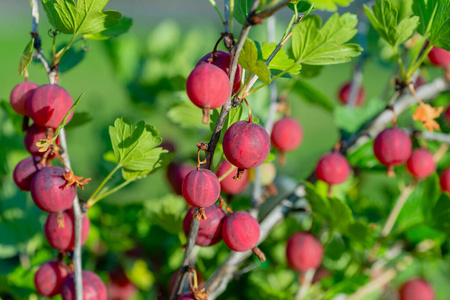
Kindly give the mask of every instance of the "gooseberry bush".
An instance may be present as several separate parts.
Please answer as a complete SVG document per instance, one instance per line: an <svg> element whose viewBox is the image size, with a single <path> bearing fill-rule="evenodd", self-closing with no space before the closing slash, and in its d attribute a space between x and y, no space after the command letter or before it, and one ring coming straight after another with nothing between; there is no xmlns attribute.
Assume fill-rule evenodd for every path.
<svg viewBox="0 0 450 300"><path fill-rule="evenodd" d="M360 7L356 13L346 11L352 0L223 0L223 10L214 0L206 4L212 15L217 12L220 28L205 24L196 31L183 31L174 23L165 21L151 28L146 46L131 32L132 20L113 10L105 10L108 0L31 0L32 33L19 61L19 79L8 89L9 99L2 102L0 201L0 257L0 297L7 299L35 299L39 297L59 297L63 299L392 299L447 299L449 290L450 146L450 59L450 5L447 0L375 0ZM104 87L106 99L95 99L102 79L95 61L88 58L100 50L114 76ZM77 84L65 79L93 63L93 82L83 77Z"/></svg>

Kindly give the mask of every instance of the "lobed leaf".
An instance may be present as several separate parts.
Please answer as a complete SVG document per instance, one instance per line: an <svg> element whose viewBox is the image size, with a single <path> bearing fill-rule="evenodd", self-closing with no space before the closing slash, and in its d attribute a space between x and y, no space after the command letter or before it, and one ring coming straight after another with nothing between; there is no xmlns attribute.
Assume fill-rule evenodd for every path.
<svg viewBox="0 0 450 300"><path fill-rule="evenodd" d="M246 39L238 61L242 68L246 69L251 73L256 74L259 78L261 80L265 83L270 83L271 79L270 80L271 75L270 70L262 60L258 60L259 55L258 50L254 42L250 39Z"/></svg>
<svg viewBox="0 0 450 300"><path fill-rule="evenodd" d="M34 42L34 38L32 38L25 48L20 59L18 71L19 76L21 76L25 70L26 70L31 61L32 61L34 49L33 48Z"/></svg>

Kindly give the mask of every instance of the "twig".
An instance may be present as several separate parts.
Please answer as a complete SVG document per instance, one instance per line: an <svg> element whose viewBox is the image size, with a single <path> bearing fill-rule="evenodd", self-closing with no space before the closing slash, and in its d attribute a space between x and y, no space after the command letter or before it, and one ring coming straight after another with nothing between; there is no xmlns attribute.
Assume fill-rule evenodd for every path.
<svg viewBox="0 0 450 300"><path fill-rule="evenodd" d="M228 257L205 284L206 288L211 295L209 299L214 299L224 291L229 281L233 278L233 274L243 262L247 258L251 255L251 251L245 252L231 252ZM265 240L275 225L281 221L292 208L295 202L300 199L305 197L305 187L300 183L293 192L272 209L260 224L260 237L258 245ZM349 146L356 146L360 145L367 140L367 135L374 136L382 130L392 119L392 110L383 109L367 126L365 126L348 140L353 142L345 147L340 147L343 153L353 150ZM438 78L432 82L419 88L417 92L421 99L432 99L444 91L450 89L450 84L446 82L444 78ZM399 114L417 103L412 95L404 95L397 100L393 108L396 113Z"/></svg>
<svg viewBox="0 0 450 300"><path fill-rule="evenodd" d="M385 237L389 235L402 209L404 205L416 186L416 182L405 187L400 194L393 208L390 213L386 222L381 232L381 237Z"/></svg>
<svg viewBox="0 0 450 300"><path fill-rule="evenodd" d="M303 282L301 284L297 294L295 298L296 300L300 300L304 299L307 294L312 282L316 269L308 269L304 274Z"/></svg>
<svg viewBox="0 0 450 300"><path fill-rule="evenodd" d="M73 203L73 208L75 227L75 234L73 255L72 262L74 266L74 279L76 300L83 300L82 271L81 243L82 221L83 216L79 204L78 194L76 194ZM34 46L37 51L36 57L40 59L46 71L51 84L56 84L57 68L51 69L43 54L40 45L40 38L38 33L39 13L38 0L31 0L32 12L32 36L38 41ZM66 167L66 171L70 171L71 167L67 144L65 131L63 127L59 136L60 142L61 156Z"/></svg>
<svg viewBox="0 0 450 300"><path fill-rule="evenodd" d="M405 129L405 130L408 134L413 135L419 138L422 138L429 141L433 141L442 142L450 145L450 134L441 133L439 132L419 131L415 131L411 129Z"/></svg>

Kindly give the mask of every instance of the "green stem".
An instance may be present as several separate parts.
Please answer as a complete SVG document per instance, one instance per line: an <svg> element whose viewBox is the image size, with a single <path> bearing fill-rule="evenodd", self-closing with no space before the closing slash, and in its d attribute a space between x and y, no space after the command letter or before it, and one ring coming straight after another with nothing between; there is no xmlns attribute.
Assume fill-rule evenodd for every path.
<svg viewBox="0 0 450 300"><path fill-rule="evenodd" d="M87 204L88 207L91 207L96 203L102 199L118 191L126 186L130 183L134 181L132 180L127 180L122 183L114 188L103 194L102 194L96 198L93 198L88 201Z"/></svg>
<svg viewBox="0 0 450 300"><path fill-rule="evenodd" d="M273 82L273 81L287 73L297 65L298 64L293 64L292 66L280 73L271 79L271 82ZM268 85L268 83L264 83L260 85L247 93L247 96L249 96L263 87L267 85Z"/></svg>
<svg viewBox="0 0 450 300"><path fill-rule="evenodd" d="M222 14L215 1L213 0L209 0L209 1L214 8L218 14L220 18L222 23L224 24L226 22Z"/></svg>
<svg viewBox="0 0 450 300"><path fill-rule="evenodd" d="M94 192L90 197L88 200L88 203L94 199L101 190L110 179L116 172L121 166L120 164L117 164L115 168L111 171L97 188Z"/></svg>
<svg viewBox="0 0 450 300"><path fill-rule="evenodd" d="M403 63L403 62L398 52L396 47L393 47L393 50L395 55L401 71L402 79L406 82L408 81L407 77Z"/></svg>
<svg viewBox="0 0 450 300"><path fill-rule="evenodd" d="M61 58L70 47L71 45L74 41L77 36L77 34L74 34L72 38L64 48L58 53L58 57L54 58L53 63L54 66L58 65L61 59Z"/></svg>
<svg viewBox="0 0 450 300"><path fill-rule="evenodd" d="M52 50L52 60L56 59L55 58L56 52L56 34L53 35Z"/></svg>
<svg viewBox="0 0 450 300"><path fill-rule="evenodd" d="M420 56L418 60L414 63L414 59L413 61L413 65L412 63L407 73L407 76L408 80L411 78L414 73L421 65L426 58L428 54L431 50L433 47L431 44L430 42L423 52L422 56ZM421 46L419 50L419 54L421 52L422 46ZM425 43L425 40L424 41Z"/></svg>
<svg viewBox="0 0 450 300"><path fill-rule="evenodd" d="M233 33L233 21L234 5L234 0L230 0L229 6L230 4L229 11L229 21L228 19L229 31L231 33Z"/></svg>
<svg viewBox="0 0 450 300"><path fill-rule="evenodd" d="M245 81L243 86L242 86L240 91L237 96L237 98L242 99L244 96L244 92L246 89L248 85L253 74L254 73L250 72L249 73ZM250 94L245 95L247 96Z"/></svg>

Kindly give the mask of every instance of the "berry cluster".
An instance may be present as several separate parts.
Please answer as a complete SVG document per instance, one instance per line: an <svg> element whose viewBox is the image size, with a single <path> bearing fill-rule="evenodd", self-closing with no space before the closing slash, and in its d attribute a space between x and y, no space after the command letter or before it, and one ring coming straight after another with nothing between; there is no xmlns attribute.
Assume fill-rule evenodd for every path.
<svg viewBox="0 0 450 300"><path fill-rule="evenodd" d="M24 127L27 131L24 140L24 146L31 155L18 163L13 172L13 180L22 191L29 191L34 202L39 209L49 213L44 228L45 236L50 246L60 252L58 261L51 261L41 265L35 276L35 284L37 292L43 296L52 297L61 293L64 300L75 299L75 295L72 270L63 260L67 252L74 249L75 232L74 228L75 224L72 207L77 191L78 182L72 182L67 180L74 174L59 166L52 166L52 159L56 157L60 158L59 138L55 140L46 151L41 151L38 142L51 140L55 131L71 108L73 101L69 93L63 88L57 85L50 84L39 86L31 82L25 81L14 87L10 96L10 102L13 109L19 114L24 116ZM84 299L106 299L106 289L100 278L94 273L87 271L83 271L83 288ZM88 217L83 214L81 241L84 245L88 236L90 224ZM35 122L28 127L29 117ZM65 121L69 122L72 117L72 112Z"/></svg>

